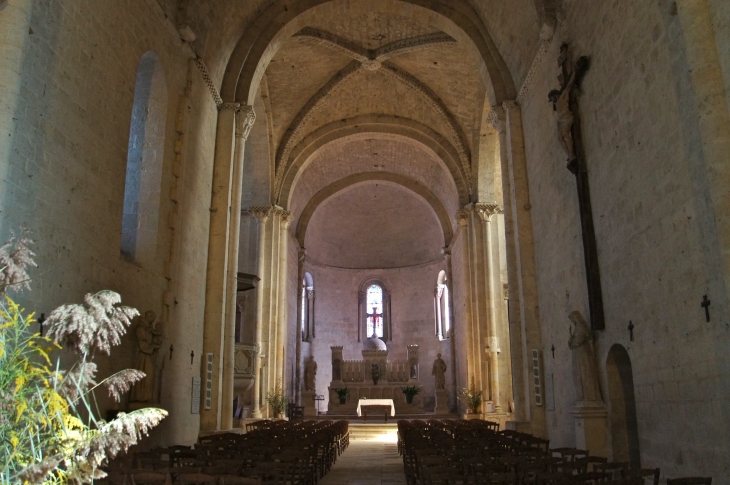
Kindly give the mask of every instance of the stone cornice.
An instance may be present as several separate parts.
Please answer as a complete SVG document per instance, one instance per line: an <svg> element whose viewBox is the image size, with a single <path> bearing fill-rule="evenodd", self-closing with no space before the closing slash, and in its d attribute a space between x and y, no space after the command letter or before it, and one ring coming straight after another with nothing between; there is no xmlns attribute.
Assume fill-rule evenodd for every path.
<svg viewBox="0 0 730 485"><path fill-rule="evenodd" d="M424 268L435 265L442 264L445 260L444 256L439 259L423 263L412 265L387 268L349 268L324 264L307 257L305 264L325 269L330 269L340 271L346 271L350 272L361 271L388 271Z"/></svg>

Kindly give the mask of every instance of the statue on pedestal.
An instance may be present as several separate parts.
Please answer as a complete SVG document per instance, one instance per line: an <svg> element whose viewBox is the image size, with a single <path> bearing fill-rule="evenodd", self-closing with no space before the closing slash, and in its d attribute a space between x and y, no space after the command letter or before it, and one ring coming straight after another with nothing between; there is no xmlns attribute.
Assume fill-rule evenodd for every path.
<svg viewBox="0 0 730 485"><path fill-rule="evenodd" d="M317 364L313 356L310 356L305 365L304 376L304 381L305 391L310 391L314 392L316 389L316 382Z"/></svg>
<svg viewBox="0 0 730 485"><path fill-rule="evenodd" d="M441 389L445 389L445 374L447 367L445 361L441 357L440 352L433 364L432 371L432 375L435 376L435 387L437 390Z"/></svg>
<svg viewBox="0 0 730 485"><path fill-rule="evenodd" d="M138 323L136 329L136 333L138 348L138 353L134 368L146 374L144 378L135 383L131 391L130 402L148 402L154 400L155 371L156 367L155 363L157 351L161 346L162 342L162 328L156 328L155 322L156 316L155 312L150 310L145 313L143 318Z"/></svg>
<svg viewBox="0 0 730 485"><path fill-rule="evenodd" d="M569 347L572 351L572 362L573 378L576 391L576 401L580 403L589 402L602 403L594 352L592 331L580 312L574 311L568 316L573 325L570 330Z"/></svg>

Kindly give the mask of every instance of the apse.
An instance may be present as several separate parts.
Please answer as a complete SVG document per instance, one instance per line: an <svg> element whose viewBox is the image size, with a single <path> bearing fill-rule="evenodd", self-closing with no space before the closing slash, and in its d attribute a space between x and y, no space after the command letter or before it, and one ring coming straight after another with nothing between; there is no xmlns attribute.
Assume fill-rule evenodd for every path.
<svg viewBox="0 0 730 485"><path fill-rule="evenodd" d="M314 213L308 227L305 242L309 259L328 266L352 269L382 269L413 266L440 260L444 236L435 212L425 200L413 192L394 183L379 181L372 181L354 185L338 192L322 203Z"/></svg>

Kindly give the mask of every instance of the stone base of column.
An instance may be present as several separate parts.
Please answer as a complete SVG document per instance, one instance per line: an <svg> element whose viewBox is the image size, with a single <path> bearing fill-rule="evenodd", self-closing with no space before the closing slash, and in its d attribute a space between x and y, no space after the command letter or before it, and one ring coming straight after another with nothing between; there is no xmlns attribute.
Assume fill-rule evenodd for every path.
<svg viewBox="0 0 730 485"><path fill-rule="evenodd" d="M603 403L598 402L594 403L579 403L569 412L575 419L575 431L576 439L575 448L588 450L592 456L608 457L608 436L607 411Z"/></svg>
<svg viewBox="0 0 730 485"><path fill-rule="evenodd" d="M448 391L444 389L438 389L435 393L435 414L440 415L449 414Z"/></svg>
<svg viewBox="0 0 730 485"><path fill-rule="evenodd" d="M302 405L304 408L304 417L317 417L317 402L313 399L316 397L316 393L312 391L303 391L302 396Z"/></svg>

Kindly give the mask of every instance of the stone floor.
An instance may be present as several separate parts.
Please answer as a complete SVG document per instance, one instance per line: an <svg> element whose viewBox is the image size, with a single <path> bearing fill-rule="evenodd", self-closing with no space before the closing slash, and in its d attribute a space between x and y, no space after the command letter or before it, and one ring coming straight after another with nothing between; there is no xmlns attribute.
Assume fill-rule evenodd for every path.
<svg viewBox="0 0 730 485"><path fill-rule="evenodd" d="M383 440L352 441L347 450L340 456L335 464L319 485L390 485L406 483L402 459L398 453L396 443L388 438Z"/></svg>

